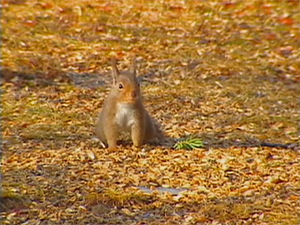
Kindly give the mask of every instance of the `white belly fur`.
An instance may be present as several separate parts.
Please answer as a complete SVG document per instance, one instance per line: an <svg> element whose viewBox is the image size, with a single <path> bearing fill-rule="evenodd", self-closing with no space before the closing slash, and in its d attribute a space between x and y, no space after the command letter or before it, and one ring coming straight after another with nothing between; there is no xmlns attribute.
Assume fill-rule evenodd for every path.
<svg viewBox="0 0 300 225"><path fill-rule="evenodd" d="M134 111L135 111L132 105L127 103L118 103L117 106L116 122L121 132L122 131L130 131L134 123Z"/></svg>

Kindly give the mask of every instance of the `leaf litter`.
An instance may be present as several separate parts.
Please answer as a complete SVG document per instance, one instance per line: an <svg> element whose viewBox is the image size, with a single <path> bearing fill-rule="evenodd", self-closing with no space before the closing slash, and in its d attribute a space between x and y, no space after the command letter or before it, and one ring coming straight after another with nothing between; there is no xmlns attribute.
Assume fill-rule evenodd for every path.
<svg viewBox="0 0 300 225"><path fill-rule="evenodd" d="M300 167L299 144L299 64L299 1L211 1L207 2L174 0L160 2L127 0L119 2L88 1L78 0L67 3L51 0L39 1L2 1L3 43L2 78L2 178L1 219L4 224L222 224L299 224ZM165 146L145 146L139 151L135 150L125 141L116 153L104 149L95 141L93 132L95 120L109 89L110 77L109 58L113 54L121 61L120 66L126 68L131 53L137 54L146 108L162 125L169 139ZM204 147L187 151L172 149L173 141L187 136L195 136L203 141Z"/></svg>

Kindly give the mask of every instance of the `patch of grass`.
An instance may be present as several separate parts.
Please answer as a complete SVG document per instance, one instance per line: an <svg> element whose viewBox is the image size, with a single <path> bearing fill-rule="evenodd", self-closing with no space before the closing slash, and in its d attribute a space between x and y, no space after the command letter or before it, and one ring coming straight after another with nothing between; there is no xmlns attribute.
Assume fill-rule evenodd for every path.
<svg viewBox="0 0 300 225"><path fill-rule="evenodd" d="M192 150L196 148L203 148L204 146L204 145L201 139L200 138L196 138L191 136L192 137L189 137L184 140L178 141L174 146L175 149L180 150L178 149Z"/></svg>

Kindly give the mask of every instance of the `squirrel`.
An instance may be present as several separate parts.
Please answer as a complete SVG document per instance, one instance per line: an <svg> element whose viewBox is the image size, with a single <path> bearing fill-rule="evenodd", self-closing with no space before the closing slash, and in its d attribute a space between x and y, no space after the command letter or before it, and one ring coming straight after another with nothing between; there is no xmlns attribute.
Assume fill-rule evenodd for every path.
<svg viewBox="0 0 300 225"><path fill-rule="evenodd" d="M111 150L116 150L117 146L117 140L121 132L130 133L134 148L140 148L143 143L151 143L163 140L164 135L156 121L149 115L143 104L142 96L136 74L136 60L133 56L129 70L127 71L120 72L117 67L117 63L115 58L111 59L112 72L113 82L111 90L103 105L101 113L99 115L95 131L97 136L103 144Z"/></svg>

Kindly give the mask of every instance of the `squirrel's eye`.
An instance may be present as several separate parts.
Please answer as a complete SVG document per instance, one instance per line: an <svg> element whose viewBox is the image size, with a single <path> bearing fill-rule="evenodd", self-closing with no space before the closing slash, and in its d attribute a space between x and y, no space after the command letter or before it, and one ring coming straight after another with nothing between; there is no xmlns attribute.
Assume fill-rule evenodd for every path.
<svg viewBox="0 0 300 225"><path fill-rule="evenodd" d="M119 89L123 89L123 84L121 82L119 85Z"/></svg>

